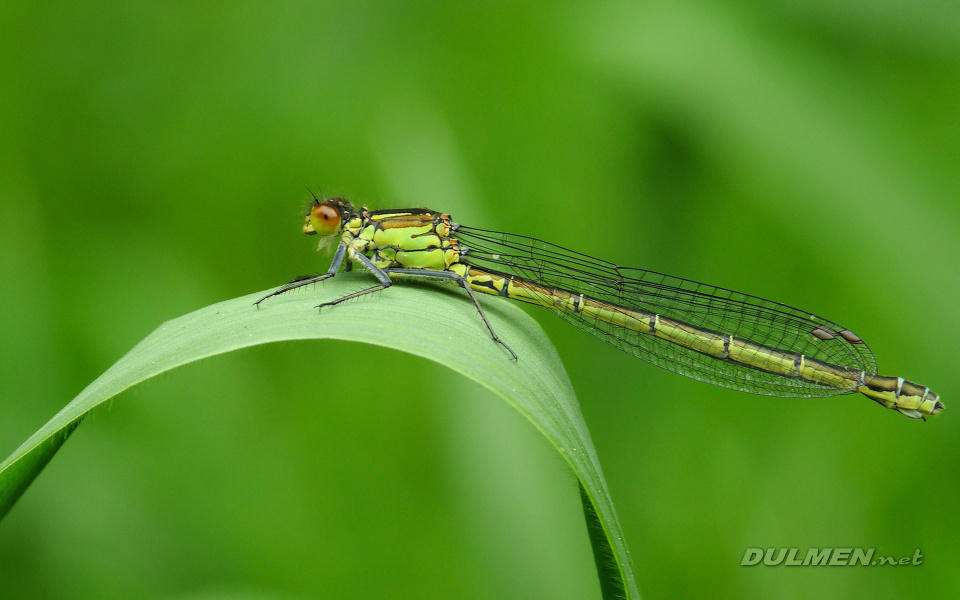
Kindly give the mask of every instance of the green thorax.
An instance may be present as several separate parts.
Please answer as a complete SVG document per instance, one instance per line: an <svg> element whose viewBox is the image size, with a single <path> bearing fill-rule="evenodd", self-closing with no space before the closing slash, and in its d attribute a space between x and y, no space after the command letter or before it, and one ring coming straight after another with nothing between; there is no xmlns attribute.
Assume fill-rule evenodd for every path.
<svg viewBox="0 0 960 600"><path fill-rule="evenodd" d="M366 255L380 268L399 268L445 270L459 261L460 251L457 241L448 236L456 228L448 215L425 209L392 209L370 212L362 211L349 216L343 227L342 241L354 252Z"/></svg>

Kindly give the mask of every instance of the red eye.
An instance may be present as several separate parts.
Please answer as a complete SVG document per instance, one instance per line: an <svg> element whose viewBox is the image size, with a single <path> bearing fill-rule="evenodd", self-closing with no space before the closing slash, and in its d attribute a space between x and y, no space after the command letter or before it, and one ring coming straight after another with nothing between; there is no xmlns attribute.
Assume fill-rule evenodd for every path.
<svg viewBox="0 0 960 600"><path fill-rule="evenodd" d="M312 206L304 227L304 232L310 234L316 233L322 236L328 236L336 233L339 229L341 222L341 214L339 209L334 205L330 203L323 203Z"/></svg>

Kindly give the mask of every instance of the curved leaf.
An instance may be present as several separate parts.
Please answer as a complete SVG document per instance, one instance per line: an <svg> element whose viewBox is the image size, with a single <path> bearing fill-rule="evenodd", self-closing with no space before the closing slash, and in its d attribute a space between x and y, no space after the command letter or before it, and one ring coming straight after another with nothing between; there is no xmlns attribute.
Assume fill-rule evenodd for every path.
<svg viewBox="0 0 960 600"><path fill-rule="evenodd" d="M345 273L316 287L315 292L295 292L269 299L259 311L251 304L264 293L228 300L166 322L134 347L0 464L0 517L4 516L84 417L111 397L144 380L181 365L210 356L258 344L285 340L330 338L371 343L425 357L482 384L518 410L551 442L577 475L604 596L611 597L639 597L628 552L592 443L568 378L551 344L534 320L512 303L492 298L481 298L486 314L497 333L520 357L514 362L503 348L492 342L471 303L453 286L423 285L395 285L389 291L324 309L319 319L314 305L360 289L371 280L363 273Z"/></svg>

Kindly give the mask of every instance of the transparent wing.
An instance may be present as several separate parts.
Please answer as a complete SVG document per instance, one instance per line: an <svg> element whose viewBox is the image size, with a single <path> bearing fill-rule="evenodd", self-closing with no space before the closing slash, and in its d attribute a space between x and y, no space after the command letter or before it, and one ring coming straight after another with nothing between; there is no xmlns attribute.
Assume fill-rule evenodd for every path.
<svg viewBox="0 0 960 600"><path fill-rule="evenodd" d="M461 262L483 269L502 272L547 286L594 298L610 304L650 313L785 352L797 353L841 368L865 372L868 377L876 374L876 360L869 347L843 327L831 321L779 303L721 288L642 269L622 267L533 238L460 226L454 235L467 250ZM772 396L819 397L843 394L847 391L801 379L781 376L731 361L718 359L651 335L622 328L582 314L555 310L557 314L577 327L630 354L676 373L727 388Z"/></svg>

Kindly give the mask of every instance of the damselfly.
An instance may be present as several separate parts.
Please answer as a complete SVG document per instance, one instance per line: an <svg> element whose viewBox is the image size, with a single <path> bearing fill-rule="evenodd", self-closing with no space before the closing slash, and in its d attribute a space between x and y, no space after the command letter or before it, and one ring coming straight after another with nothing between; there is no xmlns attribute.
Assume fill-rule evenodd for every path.
<svg viewBox="0 0 960 600"><path fill-rule="evenodd" d="M448 215L424 208L369 211L342 198L315 199L306 215L302 232L340 240L329 268L325 274L297 278L256 302L336 275L345 258L360 264L378 278L378 284L319 306L328 306L391 286L393 276L414 276L448 281L464 289L476 307L493 340L516 360L514 352L496 335L473 292L497 295L546 307L579 328L632 355L679 374L722 387L764 395L787 397L822 397L859 392L882 405L915 419L937 414L944 407L936 393L902 378L877 375L876 359L866 344L849 329L810 313L758 297L642 269L622 267L530 237L456 225Z"/></svg>

